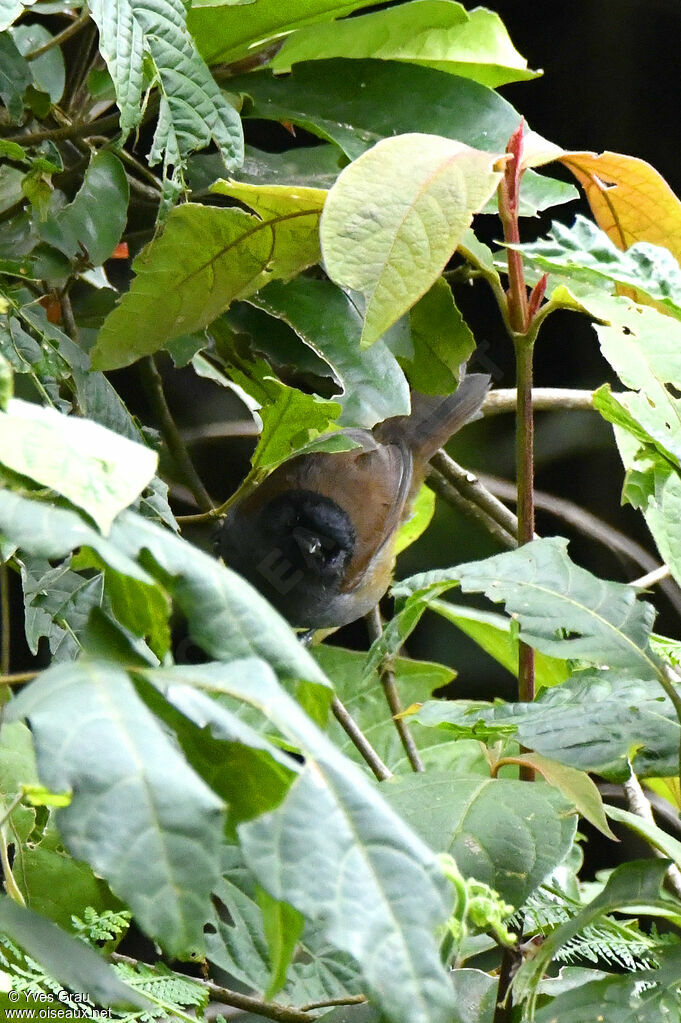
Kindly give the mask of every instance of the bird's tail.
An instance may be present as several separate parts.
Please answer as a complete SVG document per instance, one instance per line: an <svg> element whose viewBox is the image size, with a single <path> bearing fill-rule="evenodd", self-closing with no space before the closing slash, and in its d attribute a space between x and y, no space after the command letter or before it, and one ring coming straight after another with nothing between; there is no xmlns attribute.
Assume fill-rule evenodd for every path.
<svg viewBox="0 0 681 1023"><path fill-rule="evenodd" d="M467 422L480 417L480 410L490 386L490 376L482 374L465 375L454 394L446 396L430 396L413 391L411 396L412 410L411 415L391 418L375 428L374 433L380 441L406 444L416 461L425 463Z"/></svg>

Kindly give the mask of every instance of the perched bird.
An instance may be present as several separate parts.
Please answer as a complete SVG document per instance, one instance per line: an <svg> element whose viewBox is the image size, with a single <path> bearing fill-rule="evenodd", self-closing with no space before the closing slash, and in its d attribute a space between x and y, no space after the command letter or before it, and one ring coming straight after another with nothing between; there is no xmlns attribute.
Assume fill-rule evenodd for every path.
<svg viewBox="0 0 681 1023"><path fill-rule="evenodd" d="M477 416L489 386L489 377L475 373L464 377L455 393L444 398L412 393L412 414L386 420L372 430L350 429L343 432L359 446L340 453L314 452L293 457L276 468L258 487L230 508L220 528L216 546L225 563L250 581L294 626L314 628L343 626L372 610L389 586L394 565L396 538L400 525L410 517L412 501L425 478L428 460L465 423Z"/></svg>

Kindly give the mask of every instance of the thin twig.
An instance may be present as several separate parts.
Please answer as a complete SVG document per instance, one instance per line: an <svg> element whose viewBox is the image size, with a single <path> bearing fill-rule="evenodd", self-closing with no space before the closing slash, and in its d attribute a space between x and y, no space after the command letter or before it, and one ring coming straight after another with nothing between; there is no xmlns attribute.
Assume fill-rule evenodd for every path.
<svg viewBox="0 0 681 1023"><path fill-rule="evenodd" d="M392 777L392 773L378 755L338 697L334 697L331 705L334 715L363 758L379 781L384 781Z"/></svg>
<svg viewBox="0 0 681 1023"><path fill-rule="evenodd" d="M593 391L564 388L550 388L534 388L532 392L532 406L534 410L593 410ZM482 410L485 417L506 413L514 412L517 405L517 392L515 388L500 388L488 392L483 405Z"/></svg>
<svg viewBox="0 0 681 1023"><path fill-rule="evenodd" d="M16 673L12 674L6 672L0 675L0 686L10 686L24 684L30 682L41 673L37 671L30 671L28 672Z"/></svg>
<svg viewBox="0 0 681 1023"><path fill-rule="evenodd" d="M441 450L431 460L431 465L441 473L447 481L451 483L463 497L469 500L484 512L512 537L516 537L518 526L517 517L492 493L483 485L479 477L471 471L461 466L445 452Z"/></svg>
<svg viewBox="0 0 681 1023"><path fill-rule="evenodd" d="M41 56L53 48L60 45L79 32L86 24L90 19L90 13L88 8L86 7L79 17L75 20L63 30L40 46L25 55L26 61L32 61Z"/></svg>
<svg viewBox="0 0 681 1023"><path fill-rule="evenodd" d="M629 585L643 590L647 589L668 578L671 576L671 571L668 565L662 563L662 565L643 576L631 581Z"/></svg>
<svg viewBox="0 0 681 1023"><path fill-rule="evenodd" d="M191 981L204 987L209 993L213 1000L226 1004L232 1007L283 1023L313 1023L315 1018L300 1010L274 1002L267 1002L253 996L249 996L198 977L192 977ZM134 967L142 966L149 970L154 970L154 966L123 954L115 952L110 957L113 962L122 963Z"/></svg>
<svg viewBox="0 0 681 1023"><path fill-rule="evenodd" d="M401 715L403 710L397 688L392 659L385 655L379 667L379 676L395 727L413 771L419 773L425 770L420 754L407 723ZM371 642L375 642L382 634L382 623L379 609L377 605L365 618Z"/></svg>
<svg viewBox="0 0 681 1023"><path fill-rule="evenodd" d="M435 469L431 469L426 478L427 485L441 498L487 532L494 539L504 548L512 549L518 545L514 535L501 526L486 512L480 508L468 498L463 496L455 486L447 480Z"/></svg>
<svg viewBox="0 0 681 1023"><path fill-rule="evenodd" d="M367 1000L365 995L361 994L308 1003L300 1007L302 1012L308 1012L318 1009L349 1005L364 1004Z"/></svg>
<svg viewBox="0 0 681 1023"><path fill-rule="evenodd" d="M47 140L55 141L78 138L98 134L105 134L112 128L116 127L119 122L119 114L115 113L90 122L79 122L53 129L47 129L30 133L16 133L9 135L0 134L0 138L4 138L9 141L14 141L24 146L31 146Z"/></svg>
<svg viewBox="0 0 681 1023"><path fill-rule="evenodd" d="M140 361L140 369L155 415L159 423L166 445L178 468L192 492L199 506L206 512L213 512L213 503L190 458L179 431L168 406L163 388L163 381L153 357L149 356Z"/></svg>

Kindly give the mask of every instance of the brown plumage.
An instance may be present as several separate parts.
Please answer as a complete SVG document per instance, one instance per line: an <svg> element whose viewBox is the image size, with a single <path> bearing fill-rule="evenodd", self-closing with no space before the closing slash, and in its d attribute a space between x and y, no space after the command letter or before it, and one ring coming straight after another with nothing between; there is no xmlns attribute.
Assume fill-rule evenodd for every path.
<svg viewBox="0 0 681 1023"><path fill-rule="evenodd" d="M412 394L412 414L387 420L370 431L357 429L344 431L359 447L340 453L317 452L293 457L278 467L254 491L230 508L219 533L218 549L225 562L249 580L294 625L314 628L345 625L366 613L379 601L389 586L394 564L394 548L398 528L409 516L412 501L425 477L428 461L450 436L478 413L489 386L489 377L474 374L466 376L455 393L444 398Z"/></svg>

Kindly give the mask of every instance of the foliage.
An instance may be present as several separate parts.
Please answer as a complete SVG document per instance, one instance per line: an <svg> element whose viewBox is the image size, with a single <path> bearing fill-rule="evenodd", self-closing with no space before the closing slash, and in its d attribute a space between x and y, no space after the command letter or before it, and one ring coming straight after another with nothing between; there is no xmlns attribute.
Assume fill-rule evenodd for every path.
<svg viewBox="0 0 681 1023"><path fill-rule="evenodd" d="M533 538L532 354L543 324L558 309L589 318L611 375L593 395L593 413L611 424L624 467L623 500L641 512L668 574L681 585L681 250L681 203L653 168L632 156L563 150L534 133L495 88L534 78L496 13L446 0L407 0L391 7L358 0L63 3L4 1L0 5L0 679L5 697L0 735L0 1004L13 1007L8 990L55 1009L70 1001L86 1019L105 1007L119 1020L203 1019L209 1002L232 1005L258 1019L484 1023L671 1018L681 1003L680 894L660 890L670 863L681 868L681 844L641 811L638 782L678 785L681 726L679 644L654 634L655 598L639 585L604 580L574 562L562 537ZM458 283L474 283L500 315L517 360L518 549L414 574L393 586L394 610L367 652L314 640L310 649L254 588L209 553L209 529L225 511L196 467L187 421L204 388L239 407L260 435L240 495L295 452L349 450L356 433L410 410L410 390L449 395L475 348L475 330L456 305ZM450 699L454 669L408 657L403 648L427 611L450 623L453 664L461 631L519 680L515 701ZM612 841L610 822L633 831L666 859L631 860L586 883L578 818ZM516 547L514 518L464 471L466 487L456 498L497 541ZM552 162L571 172L593 212L532 241L522 221L574 199L578 189L545 173ZM422 489L397 543L400 552L430 526L434 495ZM602 783L626 782L630 810L602 805ZM461 477L440 457L432 488L449 496ZM11 627L21 614L31 659L24 673ZM267 149L251 144L257 122L276 140ZM467 605L458 593L481 595L504 609ZM154 943L155 963L137 953L144 938ZM641 925L637 917L662 919L669 933ZM488 248L490 216L503 248Z"/></svg>

